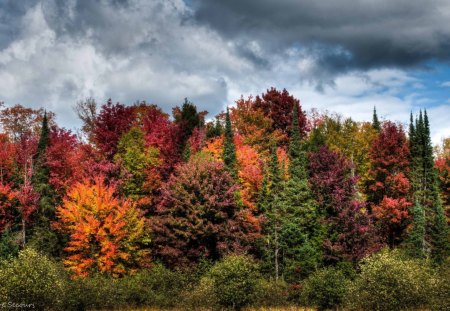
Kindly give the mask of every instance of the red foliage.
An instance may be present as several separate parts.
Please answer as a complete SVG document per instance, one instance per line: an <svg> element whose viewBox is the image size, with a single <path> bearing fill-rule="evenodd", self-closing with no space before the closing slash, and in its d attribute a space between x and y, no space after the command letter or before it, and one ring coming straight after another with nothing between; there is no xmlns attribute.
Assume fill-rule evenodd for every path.
<svg viewBox="0 0 450 311"><path fill-rule="evenodd" d="M154 236L154 249L158 257L170 265L187 265L198 262L202 258L215 260L230 252L245 250L259 233L259 223L250 210L240 207L236 201L236 193L238 189L229 173L224 171L223 164L204 156L193 157L186 163L178 167L168 183L163 187L162 200L156 216L151 219Z"/></svg>
<svg viewBox="0 0 450 311"><path fill-rule="evenodd" d="M112 160L117 150L117 144L122 134L128 131L131 127L133 119L133 107L127 107L119 103L113 105L111 99L102 107L95 121L93 133L94 135L94 141L99 149L108 160Z"/></svg>
<svg viewBox="0 0 450 311"><path fill-rule="evenodd" d="M175 166L180 160L181 153L178 134L178 127L168 119L170 117L155 106L151 106L146 113L147 113L144 119L144 127L145 139L147 146L151 146L158 149L161 157L162 163L159 169L161 175L164 180L167 179Z"/></svg>
<svg viewBox="0 0 450 311"><path fill-rule="evenodd" d="M369 157L371 162L371 167L369 171L370 178L367 192L373 213L378 220L383 232L391 245L398 243L406 224L405 220L409 217L408 209L412 204L410 201L410 182L405 175L409 170L409 149L405 134L402 127L388 121L383 124L381 131L378 136L374 141L370 151Z"/></svg>
<svg viewBox="0 0 450 311"><path fill-rule="evenodd" d="M12 190L9 185L0 184L0 234L6 229L11 226L14 218L14 210L17 204L16 199L16 192Z"/></svg>
<svg viewBox="0 0 450 311"><path fill-rule="evenodd" d="M81 179L83 173L83 169L82 165L83 161L83 152L77 139L76 135L71 133L71 131L62 128L52 127L50 133L50 143L46 150L46 157L50 175L49 177L49 181L57 193L61 196L65 194L67 188L71 186L76 181Z"/></svg>
<svg viewBox="0 0 450 311"><path fill-rule="evenodd" d="M325 256L332 261L340 259L355 261L359 260L373 251L378 249L380 245L377 240L373 229L371 217L368 213L364 202L359 201L355 198L357 177L351 177L352 166L349 161L342 157L338 153L331 151L327 146L322 146L317 152L310 154L310 167L311 175L310 180L313 191L328 225L328 235L325 241Z"/></svg>
<svg viewBox="0 0 450 311"><path fill-rule="evenodd" d="M254 107L263 111L265 115L270 117L272 120L272 126L273 130L279 130L288 137L291 131L292 116L292 112L294 105L297 105L298 109L299 126L300 136L304 137L308 129L307 126L307 119L305 113L301 110L300 101L294 97L284 88L283 91L279 91L272 87L269 91L269 88L266 93L261 95L262 97L257 96L255 99L255 103ZM284 143L288 143L288 139L285 139Z"/></svg>

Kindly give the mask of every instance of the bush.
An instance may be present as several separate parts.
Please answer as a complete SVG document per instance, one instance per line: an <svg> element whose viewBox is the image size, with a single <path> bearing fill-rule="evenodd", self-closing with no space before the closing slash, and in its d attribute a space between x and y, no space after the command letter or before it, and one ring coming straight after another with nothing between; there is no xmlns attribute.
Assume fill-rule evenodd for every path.
<svg viewBox="0 0 450 311"><path fill-rule="evenodd" d="M275 307L284 306L288 304L288 302L290 291L289 285L285 281L281 280L273 280L259 279L256 285L255 292L255 299L253 305L260 307Z"/></svg>
<svg viewBox="0 0 450 311"><path fill-rule="evenodd" d="M430 310L450 310L450 262L447 263L443 265L438 272L435 280L434 287L431 291L430 300Z"/></svg>
<svg viewBox="0 0 450 311"><path fill-rule="evenodd" d="M183 297L182 302L183 307L190 310L213 309L217 309L219 305L214 289L214 284L211 278L207 277L202 277L199 281L193 288L188 287L183 293Z"/></svg>
<svg viewBox="0 0 450 311"><path fill-rule="evenodd" d="M336 268L325 268L315 272L308 277L303 284L302 299L307 306L314 306L321 310L336 308L343 304L348 282L344 274L344 272Z"/></svg>
<svg viewBox="0 0 450 311"><path fill-rule="evenodd" d="M243 256L238 256L232 255L215 264L207 274L207 277L212 281L213 291L219 305L223 307L239 310L243 307L250 304L254 301L256 287L260 276L257 265L250 258Z"/></svg>
<svg viewBox="0 0 450 311"><path fill-rule="evenodd" d="M32 249L26 249L19 252L18 258L11 259L2 263L0 270L0 301L21 304L34 304L34 309L60 309L65 299L65 290L67 283L66 276L61 266L48 258Z"/></svg>
<svg viewBox="0 0 450 311"><path fill-rule="evenodd" d="M403 258L398 251L391 251L385 250L381 252L363 260L361 267L361 272L350 287L347 298L348 306L352 308L367 310L395 310L414 309L423 307L427 305L429 291L433 286L433 280L431 271L421 260L407 259Z"/></svg>

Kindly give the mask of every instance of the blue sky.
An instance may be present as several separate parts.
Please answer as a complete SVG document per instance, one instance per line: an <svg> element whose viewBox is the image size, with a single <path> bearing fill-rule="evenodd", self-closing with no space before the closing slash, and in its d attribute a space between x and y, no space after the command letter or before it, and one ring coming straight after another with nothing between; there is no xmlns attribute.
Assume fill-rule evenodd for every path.
<svg viewBox="0 0 450 311"><path fill-rule="evenodd" d="M18 103L32 107L43 107L56 112L58 120L64 127L75 129L81 125L72 108L77 101L93 96L101 104L109 98L128 104L143 100L157 104L168 112L186 97L213 116L242 96L262 94L269 87L285 88L299 98L305 111L315 107L320 110L340 113L358 120L371 120L373 105L381 117L407 123L410 111L417 112L421 109L427 109L431 120L433 141L437 144L444 136L450 136L450 27L450 2L445 0L394 1L388 0L371 1L355 0L326 1L288 0L273 1L267 0L189 0L104 0L100 1L80 0L59 1L55 0L0 0L0 98L7 106Z"/></svg>

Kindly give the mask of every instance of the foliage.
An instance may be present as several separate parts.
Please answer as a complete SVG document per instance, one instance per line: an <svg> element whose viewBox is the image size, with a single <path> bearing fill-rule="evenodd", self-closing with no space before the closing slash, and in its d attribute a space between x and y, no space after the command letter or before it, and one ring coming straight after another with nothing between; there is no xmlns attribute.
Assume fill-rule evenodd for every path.
<svg viewBox="0 0 450 311"><path fill-rule="evenodd" d="M426 264L420 260L404 259L398 251L392 251L385 250L363 260L360 268L361 272L350 287L348 294L348 302L351 307L356 309L371 310L403 310L423 308L428 302L430 289L433 289L433 276Z"/></svg>
<svg viewBox="0 0 450 311"><path fill-rule="evenodd" d="M249 257L232 255L225 258L221 261L216 263L207 274L207 277L210 278L212 283L214 296L216 297L218 304L224 307L240 310L243 307L252 303L255 298L254 293L256 289L259 277L258 268Z"/></svg>
<svg viewBox="0 0 450 311"><path fill-rule="evenodd" d="M132 112L132 107L127 107L119 103L113 104L110 98L107 103L101 107L101 109L95 120L93 132L93 138L97 147L108 160L112 160L117 150L117 144L122 134L126 132L130 129L133 115Z"/></svg>
<svg viewBox="0 0 450 311"><path fill-rule="evenodd" d="M57 208L57 215L58 221L55 226L61 231L70 235L70 239L66 250L69 254L64 263L75 276L86 276L93 272L108 273L116 277L133 271L147 262L148 250L142 247L149 242L147 227L144 220L130 201L118 199L115 195L115 188L106 186L101 178L96 178L94 182L86 181L75 184L64 199L62 205Z"/></svg>
<svg viewBox="0 0 450 311"><path fill-rule="evenodd" d="M230 115L227 107L225 124L224 137L223 155L222 155L225 168L228 170L233 178L237 178L237 164L236 147L234 143L234 135L231 123Z"/></svg>
<svg viewBox="0 0 450 311"><path fill-rule="evenodd" d="M342 306L344 302L345 295L347 291L348 281L345 275L341 270L334 268L324 268L312 273L303 283L302 296L306 305L316 307L320 310L335 309Z"/></svg>
<svg viewBox="0 0 450 311"><path fill-rule="evenodd" d="M302 110L300 106L300 101L292 96L286 89L279 91L275 88L272 87L265 92L261 97L259 96L256 97L254 107L263 112L265 116L269 117L272 121L272 131L279 131L284 137L284 139L280 141L281 145L288 145L288 138L292 131L292 112L295 106L298 110L297 119L298 129L300 136L305 137L307 130L307 122L305 113Z"/></svg>
<svg viewBox="0 0 450 311"><path fill-rule="evenodd" d="M369 156L371 160L371 168L369 171L370 178L367 191L369 200L371 203L370 207L380 226L386 240L391 246L398 244L401 240L406 226L406 221L410 217L409 213L409 209L412 204L410 201L410 183L407 177L409 170L409 149L406 138L402 127L388 121L382 124L383 126L378 136L374 141Z"/></svg>
<svg viewBox="0 0 450 311"><path fill-rule="evenodd" d="M325 256L328 261L347 260L355 262L361 259L371 252L377 249L379 246L374 229L371 216L367 212L366 204L356 198L356 183L358 178L351 174L352 164L337 153L332 151L327 146L322 146L318 151L310 154L310 179L312 190L318 202L321 213L325 215L327 227L327 235L324 243L325 249Z"/></svg>
<svg viewBox="0 0 450 311"><path fill-rule="evenodd" d="M29 304L33 304L35 309L60 309L64 301L66 284L65 281L65 275L61 267L56 263L32 249L25 249L19 252L18 258L11 259L1 265L0 270L0 300L3 302L9 302Z"/></svg>
<svg viewBox="0 0 450 311"><path fill-rule="evenodd" d="M214 260L219 259L229 252L245 250L258 233L258 222L250 210L242 207L236 202L236 193L238 189L228 172L224 171L222 163L214 161L206 155L200 153L178 168L162 190L162 201L155 217L152 217L153 241L153 249L158 256L171 266L176 265L186 265L197 262L203 257Z"/></svg>

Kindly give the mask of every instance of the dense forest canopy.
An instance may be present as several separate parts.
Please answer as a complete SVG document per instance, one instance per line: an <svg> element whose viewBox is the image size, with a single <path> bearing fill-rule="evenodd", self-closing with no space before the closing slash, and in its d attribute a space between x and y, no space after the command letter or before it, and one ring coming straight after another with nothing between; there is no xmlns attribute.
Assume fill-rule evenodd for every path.
<svg viewBox="0 0 450 311"><path fill-rule="evenodd" d="M78 135L57 125L53 112L20 106L2 107L0 113L0 249L2 257L15 256L21 249L32 248L50 257L61 259L73 278L81 278L100 274L121 277L143 271L158 262L171 269L191 269L205 261L216 262L230 255L248 255L259 263L263 274L295 285L319 269L347 264L355 266L362 260L384 248L400 249L412 258L425 259L439 266L449 257L450 185L450 137L444 140L442 146L432 146L430 129L433 125L425 110L412 113L408 127L390 120L380 120L374 108L373 122L359 122L334 114L306 113L298 100L287 91L272 88L260 96L241 98L219 115L209 116L187 100L179 107L173 108L172 117L155 105L144 103L125 105L111 101L99 106L93 99L78 103L76 109L84 125Z"/></svg>

